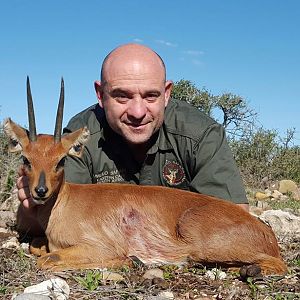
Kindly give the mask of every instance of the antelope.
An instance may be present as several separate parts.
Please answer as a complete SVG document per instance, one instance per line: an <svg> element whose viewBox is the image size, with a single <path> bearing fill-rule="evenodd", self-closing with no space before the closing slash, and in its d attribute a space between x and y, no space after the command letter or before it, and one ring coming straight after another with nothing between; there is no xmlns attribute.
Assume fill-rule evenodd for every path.
<svg viewBox="0 0 300 300"><path fill-rule="evenodd" d="M39 268L54 270L97 268L113 268L131 264L133 256L145 264L182 264L188 261L193 261L205 264L215 264L234 267L258 265L264 274L283 274L287 272L287 268L281 257L277 240L271 228L235 204L215 197L167 187L110 183L106 184L75 184L64 181L64 160L67 155L80 156L89 136L89 130L85 127L66 135L61 135L64 99L64 83L62 79L54 136L43 134L37 135L29 79L27 76L27 94L29 125L29 132L9 119L5 121L4 129L10 140L10 152L21 152L24 162L24 169L29 181L29 189L36 205L36 219L47 236L49 252L38 258L37 264ZM30 232L31 226L30 221L23 222L20 217L19 225L22 230Z"/></svg>

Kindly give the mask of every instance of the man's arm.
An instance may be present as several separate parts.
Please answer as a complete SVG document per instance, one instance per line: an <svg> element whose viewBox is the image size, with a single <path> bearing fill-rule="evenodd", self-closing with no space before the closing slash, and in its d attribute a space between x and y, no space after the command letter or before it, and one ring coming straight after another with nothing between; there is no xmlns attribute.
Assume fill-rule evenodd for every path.
<svg viewBox="0 0 300 300"><path fill-rule="evenodd" d="M84 149L83 153L81 158L68 156L65 163L65 169L64 167L65 175L65 179L67 182L84 184L89 183L93 183L92 176L92 166L88 153L86 149Z"/></svg>
<svg viewBox="0 0 300 300"><path fill-rule="evenodd" d="M91 156L89 150L88 142L84 148L81 157L74 157L68 156L66 160L64 169L65 175L65 179L67 182L85 184L89 183L93 183L93 174L92 161ZM63 134L68 134L86 126L89 127L86 120L80 117L82 115L78 113L78 115L72 118L67 125L63 130Z"/></svg>
<svg viewBox="0 0 300 300"><path fill-rule="evenodd" d="M223 199L228 200L240 205L244 209L248 210L248 202L239 171L228 144L225 135L225 129L220 125L216 123L208 127L199 141L194 147L190 166L192 176L191 189L202 193L215 196Z"/></svg>

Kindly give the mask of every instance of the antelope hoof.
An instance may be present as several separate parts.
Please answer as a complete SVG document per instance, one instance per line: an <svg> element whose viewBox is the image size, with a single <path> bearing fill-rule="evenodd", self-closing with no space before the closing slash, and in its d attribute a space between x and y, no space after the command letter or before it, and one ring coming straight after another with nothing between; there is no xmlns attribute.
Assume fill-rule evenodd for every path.
<svg viewBox="0 0 300 300"><path fill-rule="evenodd" d="M46 238L42 237L41 238L37 238L33 239L33 240L30 245L29 248L30 253L34 255L39 257L45 255L49 252Z"/></svg>
<svg viewBox="0 0 300 300"><path fill-rule="evenodd" d="M260 266L258 265L252 264L254 265L250 265L242 266L240 269L240 275L242 279L242 280L246 280L249 277L255 277L260 276L262 275L261 271L262 271Z"/></svg>

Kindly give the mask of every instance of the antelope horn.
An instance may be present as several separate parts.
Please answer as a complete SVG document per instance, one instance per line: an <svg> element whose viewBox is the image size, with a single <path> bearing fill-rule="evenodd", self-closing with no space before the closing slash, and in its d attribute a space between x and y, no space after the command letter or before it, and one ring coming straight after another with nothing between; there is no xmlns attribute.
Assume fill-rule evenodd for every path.
<svg viewBox="0 0 300 300"><path fill-rule="evenodd" d="M62 125L63 117L64 99L64 81L62 77L61 82L61 88L59 102L57 112L55 128L54 135L54 142L56 143L60 142L61 138Z"/></svg>
<svg viewBox="0 0 300 300"><path fill-rule="evenodd" d="M28 112L29 130L29 138L32 142L36 141L37 136L36 131L35 117L34 112L32 96L31 92L30 85L29 77L27 75L27 100Z"/></svg>

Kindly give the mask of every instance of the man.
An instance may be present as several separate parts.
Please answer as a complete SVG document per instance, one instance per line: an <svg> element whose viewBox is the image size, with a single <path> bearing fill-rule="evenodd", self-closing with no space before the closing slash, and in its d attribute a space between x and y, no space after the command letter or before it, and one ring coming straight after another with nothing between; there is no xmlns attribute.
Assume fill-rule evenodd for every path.
<svg viewBox="0 0 300 300"><path fill-rule="evenodd" d="M101 71L101 81L95 81L95 88L99 103L74 116L65 129L65 133L73 131L86 125L92 134L81 159L67 158L65 169L66 181L82 183L125 182L134 184L151 185L160 185L189 190L219 197L234 202L248 210L247 200L240 176L225 137L224 128L195 108L183 102L170 99L172 82L167 80L165 66L161 58L152 50L144 46L136 44L128 44L119 47L112 51L104 60ZM26 179L21 176L18 181L19 197L25 209L33 206L28 191Z"/></svg>

